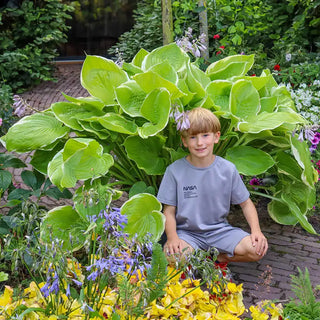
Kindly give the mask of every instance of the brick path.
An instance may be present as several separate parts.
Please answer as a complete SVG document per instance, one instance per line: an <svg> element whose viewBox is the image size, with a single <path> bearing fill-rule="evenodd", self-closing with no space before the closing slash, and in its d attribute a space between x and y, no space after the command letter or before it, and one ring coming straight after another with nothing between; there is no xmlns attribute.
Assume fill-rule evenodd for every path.
<svg viewBox="0 0 320 320"><path fill-rule="evenodd" d="M258 263L234 263L229 266L236 283L243 283L244 293L244 299L246 307L259 301L265 299L274 299L286 302L289 298L294 296L290 289L291 278L290 274L297 274L297 267L300 267L303 271L306 266L309 270L311 281L314 286L320 284L320 240L319 236L310 235L299 227L285 226L279 225L272 221L266 212L265 204L258 208L262 230L267 237L269 242L270 248L266 256ZM32 90L23 94L23 96L34 109L43 110L49 107L53 102L64 101L61 91L73 97L88 96L87 91L80 86L80 76L81 64L74 64L72 65L58 65L56 75L58 79L57 83L49 82L43 83ZM233 223L246 229L243 219L238 218L238 211L233 211L230 216Z"/></svg>

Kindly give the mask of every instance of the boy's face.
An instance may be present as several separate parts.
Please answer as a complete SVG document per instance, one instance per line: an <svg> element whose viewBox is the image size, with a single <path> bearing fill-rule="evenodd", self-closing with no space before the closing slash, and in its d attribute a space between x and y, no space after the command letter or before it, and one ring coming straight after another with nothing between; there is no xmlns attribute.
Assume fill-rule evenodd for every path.
<svg viewBox="0 0 320 320"><path fill-rule="evenodd" d="M189 151L191 156L197 158L202 159L208 157L208 158L212 157L213 152L214 144L218 143L220 136L220 131L214 133L213 132L201 133L194 135L189 135L186 137L182 137L182 141L184 145Z"/></svg>

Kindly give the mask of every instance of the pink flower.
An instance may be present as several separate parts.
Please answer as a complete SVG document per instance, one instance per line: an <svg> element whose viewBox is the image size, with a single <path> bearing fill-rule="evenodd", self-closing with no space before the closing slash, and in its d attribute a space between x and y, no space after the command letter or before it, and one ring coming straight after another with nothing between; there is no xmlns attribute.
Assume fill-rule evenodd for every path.
<svg viewBox="0 0 320 320"><path fill-rule="evenodd" d="M219 39L220 37L220 35L219 34L215 34L213 37L213 39Z"/></svg>
<svg viewBox="0 0 320 320"><path fill-rule="evenodd" d="M281 69L279 64L276 64L274 67L275 72L276 71L280 71Z"/></svg>
<svg viewBox="0 0 320 320"><path fill-rule="evenodd" d="M2 118L0 118L0 126L2 126L2 122L3 122Z"/></svg>
<svg viewBox="0 0 320 320"><path fill-rule="evenodd" d="M255 186L259 186L261 183L260 179L256 178L252 178L249 182L250 185Z"/></svg>
<svg viewBox="0 0 320 320"><path fill-rule="evenodd" d="M222 53L223 52L219 51L215 54L218 55Z"/></svg>
<svg viewBox="0 0 320 320"><path fill-rule="evenodd" d="M225 46L221 46L218 48L225 49Z"/></svg>

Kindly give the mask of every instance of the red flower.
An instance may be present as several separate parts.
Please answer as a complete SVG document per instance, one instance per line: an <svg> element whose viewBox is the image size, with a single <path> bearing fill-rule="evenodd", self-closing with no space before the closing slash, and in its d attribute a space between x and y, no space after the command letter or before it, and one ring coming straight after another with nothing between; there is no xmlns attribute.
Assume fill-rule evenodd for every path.
<svg viewBox="0 0 320 320"><path fill-rule="evenodd" d="M219 51L215 54L218 55L222 53L223 52Z"/></svg>
<svg viewBox="0 0 320 320"><path fill-rule="evenodd" d="M276 71L280 71L281 69L279 64L276 64L274 67L275 72Z"/></svg>
<svg viewBox="0 0 320 320"><path fill-rule="evenodd" d="M253 77L257 75L255 74L250 75Z"/></svg>
<svg viewBox="0 0 320 320"><path fill-rule="evenodd" d="M220 37L220 35L219 34L215 34L213 37L213 39L219 39Z"/></svg>
<svg viewBox="0 0 320 320"><path fill-rule="evenodd" d="M221 46L218 48L225 49L225 46Z"/></svg>

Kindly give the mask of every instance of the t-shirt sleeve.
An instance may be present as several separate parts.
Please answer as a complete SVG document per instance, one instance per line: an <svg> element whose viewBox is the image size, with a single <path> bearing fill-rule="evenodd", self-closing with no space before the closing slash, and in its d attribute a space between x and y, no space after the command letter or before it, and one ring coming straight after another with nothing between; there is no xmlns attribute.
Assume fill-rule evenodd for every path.
<svg viewBox="0 0 320 320"><path fill-rule="evenodd" d="M169 205L177 206L177 184L175 179L169 167L168 166L161 182L157 196L157 198L161 203Z"/></svg>
<svg viewBox="0 0 320 320"><path fill-rule="evenodd" d="M245 185L240 175L236 169L235 167L233 174L232 188L231 203L234 204L239 204L247 200L250 196L250 194Z"/></svg>

